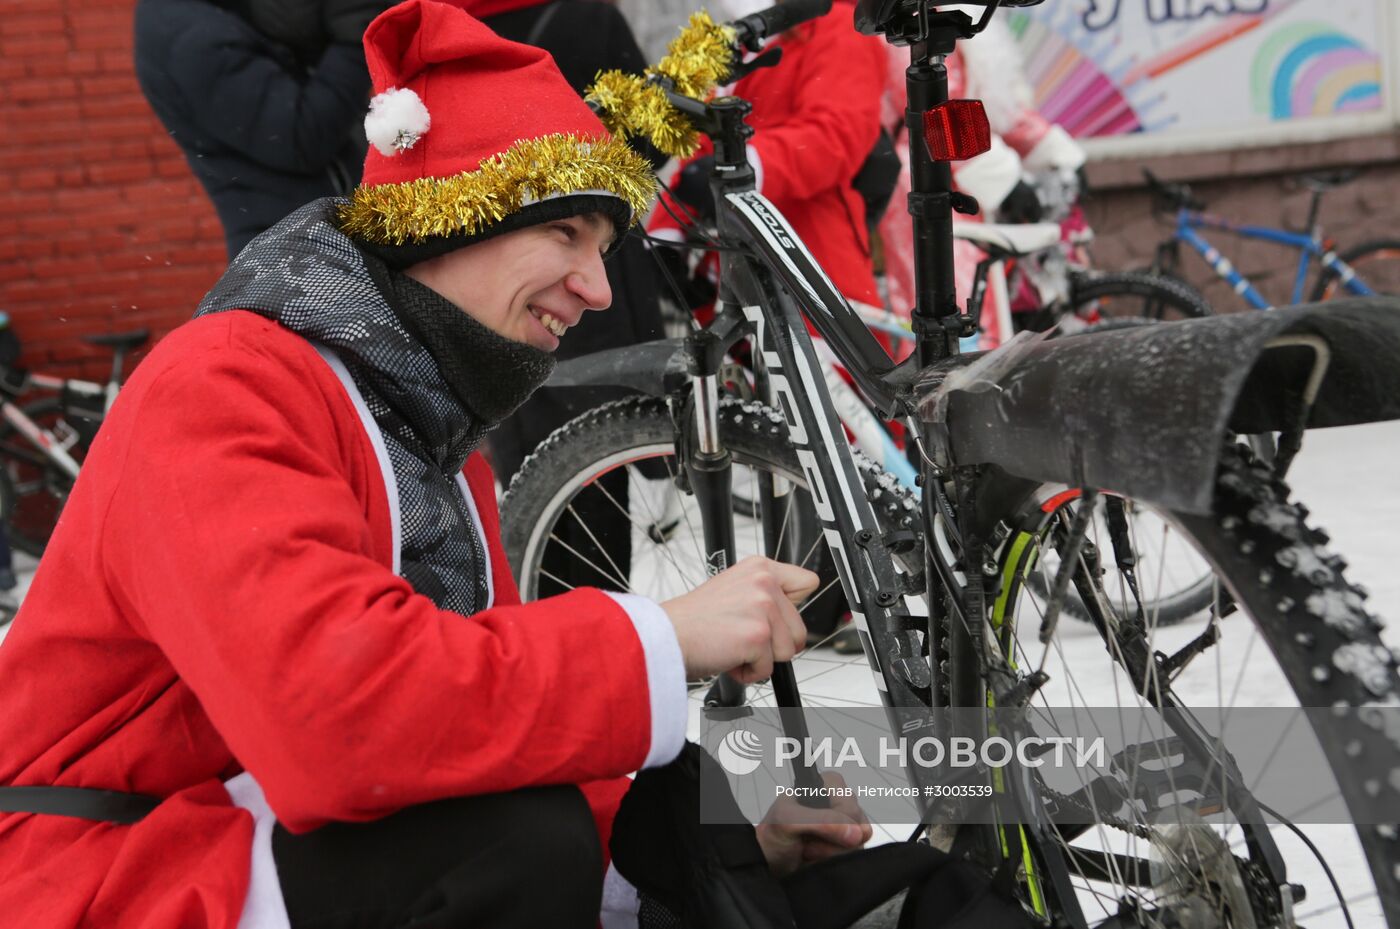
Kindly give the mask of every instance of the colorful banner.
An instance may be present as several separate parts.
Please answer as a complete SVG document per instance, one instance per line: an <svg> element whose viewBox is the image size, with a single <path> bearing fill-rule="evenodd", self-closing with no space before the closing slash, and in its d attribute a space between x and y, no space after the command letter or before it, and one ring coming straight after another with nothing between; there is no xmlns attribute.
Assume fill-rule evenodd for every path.
<svg viewBox="0 0 1400 929"><path fill-rule="evenodd" d="M1385 113L1387 104L1381 59L1385 41L1384 0L1053 0L1040 6L1007 13L1007 22L1021 44L1028 76L1043 114L1080 138L1131 133L1176 134L1264 127L1297 120L1327 120L1343 114Z"/></svg>

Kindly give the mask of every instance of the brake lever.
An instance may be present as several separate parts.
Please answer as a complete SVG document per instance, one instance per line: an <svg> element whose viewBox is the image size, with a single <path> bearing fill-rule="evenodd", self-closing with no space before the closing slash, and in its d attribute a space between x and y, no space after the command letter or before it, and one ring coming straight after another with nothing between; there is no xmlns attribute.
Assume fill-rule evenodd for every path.
<svg viewBox="0 0 1400 929"><path fill-rule="evenodd" d="M728 79L728 83L734 83L758 70L775 66L779 63L784 49L780 46L775 46L766 50L747 62L741 62L735 65Z"/></svg>

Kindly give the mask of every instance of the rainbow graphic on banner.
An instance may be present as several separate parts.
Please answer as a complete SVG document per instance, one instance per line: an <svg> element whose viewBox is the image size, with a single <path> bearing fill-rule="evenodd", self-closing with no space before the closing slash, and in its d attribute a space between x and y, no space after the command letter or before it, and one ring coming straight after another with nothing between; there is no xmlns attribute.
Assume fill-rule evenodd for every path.
<svg viewBox="0 0 1400 929"><path fill-rule="evenodd" d="M1276 120L1302 116L1369 111L1381 108L1382 68L1377 53L1326 23L1304 22L1281 28L1266 39L1256 54L1251 67L1251 96L1254 109Z"/></svg>

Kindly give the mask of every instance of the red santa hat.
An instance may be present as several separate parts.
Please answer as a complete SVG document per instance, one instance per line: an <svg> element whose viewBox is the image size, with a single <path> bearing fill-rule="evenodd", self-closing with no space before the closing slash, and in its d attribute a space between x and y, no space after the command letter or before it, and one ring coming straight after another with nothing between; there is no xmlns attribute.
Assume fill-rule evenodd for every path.
<svg viewBox="0 0 1400 929"><path fill-rule="evenodd" d="M504 40L460 7L432 0L409 0L386 11L369 25L363 40L374 91L365 129L370 142L362 182L339 212L344 232L380 247L426 244L434 251L446 251L495 234L565 216L600 211L613 217L620 230L647 211L657 186L649 164L619 139L614 139L565 80L545 50Z"/></svg>

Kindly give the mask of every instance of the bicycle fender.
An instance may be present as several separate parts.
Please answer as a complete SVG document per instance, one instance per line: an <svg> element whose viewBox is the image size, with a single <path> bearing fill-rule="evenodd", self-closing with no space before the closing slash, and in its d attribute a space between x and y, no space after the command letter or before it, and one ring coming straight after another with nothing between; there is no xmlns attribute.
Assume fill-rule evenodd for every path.
<svg viewBox="0 0 1400 929"><path fill-rule="evenodd" d="M656 396L665 396L677 377L686 378L684 340L679 338L651 341L602 351L559 362L544 387L569 387L621 386Z"/></svg>
<svg viewBox="0 0 1400 929"><path fill-rule="evenodd" d="M1058 338L1020 336L1005 347L978 357L957 357L921 375L916 386L920 418L938 425L956 465L993 464L1021 478L1115 491L1180 512L1206 514L1211 510L1215 474L1223 442L1234 435L1358 424L1400 418L1400 298L1352 298L1265 312L1250 311L1185 321L1125 327Z"/></svg>

